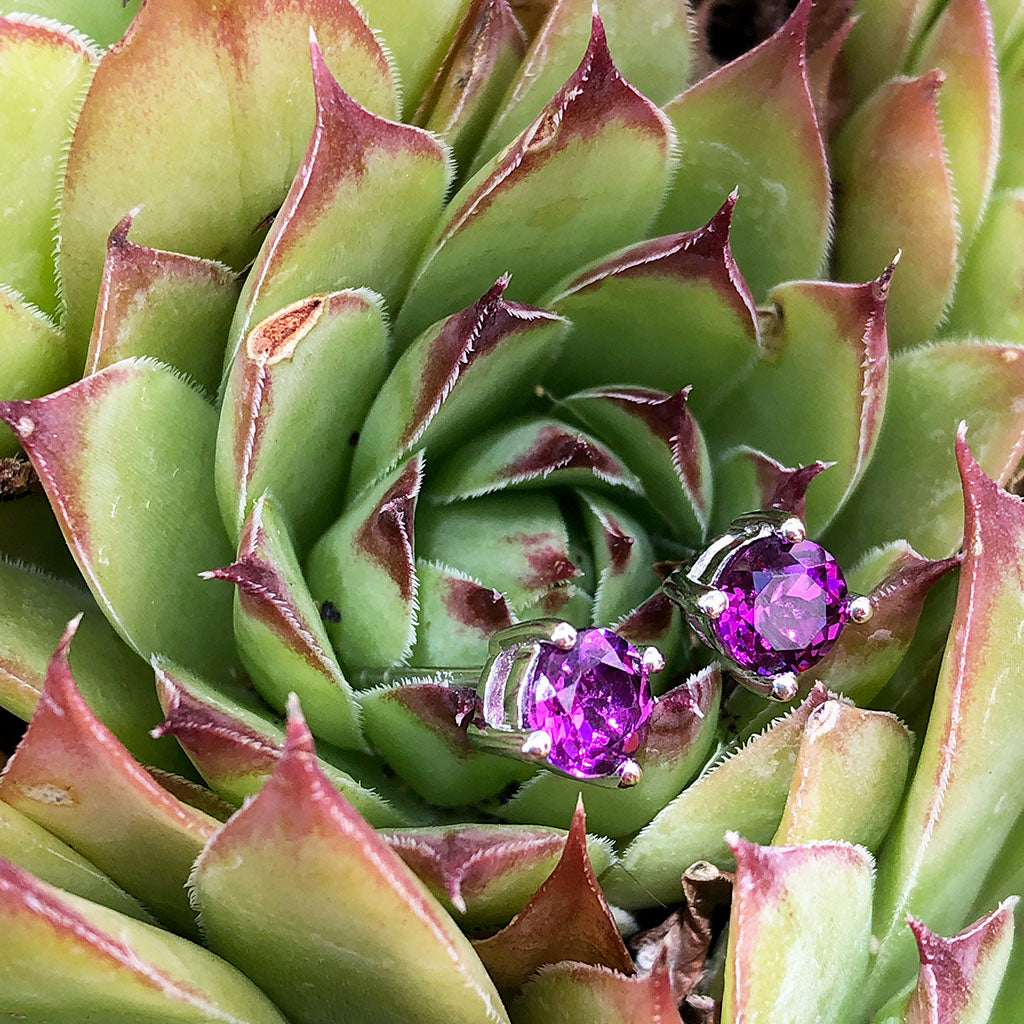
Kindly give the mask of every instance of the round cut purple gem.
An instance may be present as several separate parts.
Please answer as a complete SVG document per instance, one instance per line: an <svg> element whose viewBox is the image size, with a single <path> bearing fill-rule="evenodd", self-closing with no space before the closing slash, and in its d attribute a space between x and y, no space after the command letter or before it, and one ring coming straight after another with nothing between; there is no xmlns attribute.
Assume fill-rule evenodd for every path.
<svg viewBox="0 0 1024 1024"><path fill-rule="evenodd" d="M633 646L609 629L593 628L579 631L575 646L566 652L551 644L543 644L526 696L524 722L526 729L546 731L552 740L552 750L547 760L551 765L577 778L595 778L613 774L625 761L633 757L645 741L653 700L641 655Z"/></svg>
<svg viewBox="0 0 1024 1024"><path fill-rule="evenodd" d="M833 555L810 539L793 543L774 535L752 542L727 561L718 574L714 585L728 596L728 608L712 625L723 651L741 667L760 675L773 676L787 672L800 673L820 661L831 649L849 618L847 582Z"/></svg>

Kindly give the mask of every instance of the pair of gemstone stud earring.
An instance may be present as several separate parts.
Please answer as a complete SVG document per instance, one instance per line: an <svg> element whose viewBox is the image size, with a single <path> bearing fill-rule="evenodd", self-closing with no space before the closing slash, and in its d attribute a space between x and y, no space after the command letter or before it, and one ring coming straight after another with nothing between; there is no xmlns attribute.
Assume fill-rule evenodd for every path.
<svg viewBox="0 0 1024 1024"><path fill-rule="evenodd" d="M663 670L665 661L657 647L638 649L609 628L577 629L561 619L537 619L500 630L490 637L487 661L480 669L399 669L398 675L431 675L452 685L471 685L474 694L460 718L475 748L540 764L560 774L605 785L628 787L640 782L648 725L654 705L649 676ZM697 636L710 646L743 685L775 701L790 701L798 694L800 674L822 660L849 623L865 623L874 611L869 598L850 594L841 567L827 550L808 538L800 518L784 511L764 510L740 516L690 563L670 573L661 590L680 607Z"/></svg>

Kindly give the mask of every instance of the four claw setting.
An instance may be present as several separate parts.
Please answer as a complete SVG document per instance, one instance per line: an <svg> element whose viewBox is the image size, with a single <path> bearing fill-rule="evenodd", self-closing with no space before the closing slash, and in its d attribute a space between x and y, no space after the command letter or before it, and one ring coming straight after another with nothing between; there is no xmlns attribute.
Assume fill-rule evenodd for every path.
<svg viewBox="0 0 1024 1024"><path fill-rule="evenodd" d="M742 683L772 700L789 701L798 694L798 675L815 665L828 654L849 622L866 623L873 611L869 598L850 594L842 571L832 554L807 536L803 522L789 512L771 509L740 516L723 535L712 541L690 566L675 571L665 582L662 590L682 608L696 634L719 653Z"/></svg>

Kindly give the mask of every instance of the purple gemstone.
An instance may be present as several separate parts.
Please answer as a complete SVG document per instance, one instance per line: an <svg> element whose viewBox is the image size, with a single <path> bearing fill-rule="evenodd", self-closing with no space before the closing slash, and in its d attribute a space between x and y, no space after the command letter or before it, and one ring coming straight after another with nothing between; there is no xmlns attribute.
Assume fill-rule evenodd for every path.
<svg viewBox="0 0 1024 1024"><path fill-rule="evenodd" d="M848 593L845 578L834 557L820 545L808 539L794 543L774 535L752 542L725 563L714 584L729 597L728 608L712 625L723 651L740 666L759 675L772 676L787 672L800 673L820 661L834 645L848 619Z"/></svg>
<svg viewBox="0 0 1024 1024"><path fill-rule="evenodd" d="M653 705L646 671L640 652L610 629L593 628L579 631L575 646L566 652L551 644L544 644L527 694L524 721L526 729L546 731L552 738L552 750L547 760L551 765L580 779L611 775L643 746Z"/></svg>

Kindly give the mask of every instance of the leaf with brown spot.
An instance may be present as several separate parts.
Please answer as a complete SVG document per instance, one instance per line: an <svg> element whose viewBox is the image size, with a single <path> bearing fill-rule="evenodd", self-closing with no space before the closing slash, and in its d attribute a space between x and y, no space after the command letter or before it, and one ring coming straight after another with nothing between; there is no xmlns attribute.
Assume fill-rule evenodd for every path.
<svg viewBox="0 0 1024 1024"><path fill-rule="evenodd" d="M566 842L565 831L539 826L515 826L484 824L466 824L384 832L382 837L457 919L464 930L475 931L499 928L522 910L538 887L551 873L558 863ZM587 842L588 857L599 875L613 859L607 840L589 838Z"/></svg>
<svg viewBox="0 0 1024 1024"><path fill-rule="evenodd" d="M185 804L160 787L88 708L76 686L68 663L68 650L78 621L72 620L51 660L44 690L25 736L0 777L0 798L70 845L121 886L139 898L162 921L187 934L198 935L195 920L184 886L192 863L218 822ZM146 857L137 855L144 847Z"/></svg>
<svg viewBox="0 0 1024 1024"><path fill-rule="evenodd" d="M152 356L193 378L210 396L217 393L223 364L225 340L242 284L235 273L219 262L143 246L127 239L136 210L121 219L109 236L85 369L86 374L94 373L122 359L135 356Z"/></svg>
<svg viewBox="0 0 1024 1024"><path fill-rule="evenodd" d="M777 509L787 511L803 519L806 515L806 496L808 488L817 476L832 465L818 460L799 467L788 467L758 449L742 445L726 455L716 470L716 479L722 482L723 489L733 495L748 494L749 499L737 498L736 505L743 505L747 508Z"/></svg>
<svg viewBox="0 0 1024 1024"><path fill-rule="evenodd" d="M491 937L474 942L474 947L499 990L506 995L517 993L539 967L566 959L609 968L631 976L634 966L596 878L587 853L585 817L581 798L559 863L520 913L504 928Z"/></svg>
<svg viewBox="0 0 1024 1024"><path fill-rule="evenodd" d="M415 1020L428 1024L509 1024L497 994L470 944L437 901L385 842L330 783L316 763L312 738L295 701L290 708L285 751L266 786L214 835L199 857L191 882L208 945L258 984L294 1021L336 1020L340 1006L350 1019ZM318 956L310 957L310 935L318 936ZM381 963L386 963L388 984L381 984Z"/></svg>

